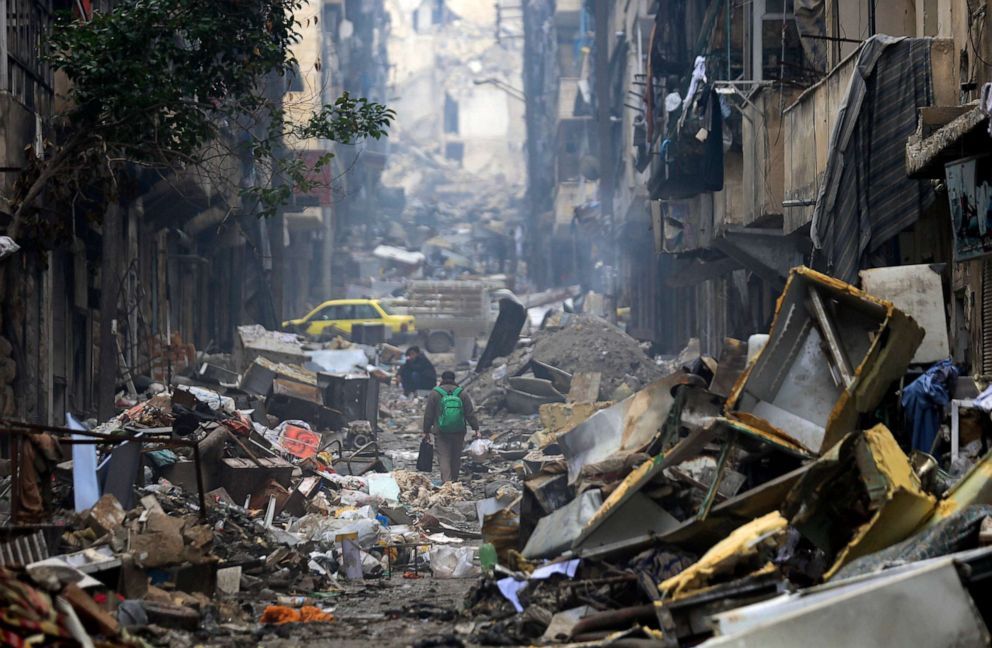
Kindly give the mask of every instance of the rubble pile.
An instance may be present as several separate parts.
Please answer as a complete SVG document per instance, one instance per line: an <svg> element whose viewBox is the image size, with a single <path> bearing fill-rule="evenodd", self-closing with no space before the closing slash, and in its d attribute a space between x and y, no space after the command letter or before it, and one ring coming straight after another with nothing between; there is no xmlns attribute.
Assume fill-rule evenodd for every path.
<svg viewBox="0 0 992 648"><path fill-rule="evenodd" d="M206 356L195 371L176 378L172 387L153 385L142 395L120 394L121 414L90 429L74 422L74 430L28 426L22 431L25 448L44 437L54 446L91 438L96 445L73 445L72 460L59 463L48 517L60 524L47 537L40 532L0 538L1 578L13 578L36 606L7 621L26 624L51 617L51 637L101 638L109 645L124 645L138 636L157 644L188 643L190 633L228 634L231 641L249 640L258 628L340 623L330 598L361 590L366 579L468 578L479 575L477 542L481 529L477 500L504 501L518 493L511 465L491 467L504 451L513 454L533 428L496 430L499 442L486 441L487 453L466 455L467 484L434 482L429 474L396 468L413 463L398 441L419 438L422 400L398 398L382 384L393 378L395 351L334 340L322 345L306 344L296 336L242 326L239 347L233 356ZM23 512L14 508L10 512L15 522ZM390 394L380 405L380 389Z"/></svg>
<svg viewBox="0 0 992 648"><path fill-rule="evenodd" d="M661 377L665 374L644 351L636 341L614 325L601 318L591 315L573 315L566 317L563 312L560 325L550 327L548 335L540 337L535 343L532 359L552 366L574 375L579 372L598 372L602 375L598 400L615 400L618 388L630 394Z"/></svg>
<svg viewBox="0 0 992 648"><path fill-rule="evenodd" d="M665 371L641 347L637 342L614 325L597 316L556 312L532 338L521 341L521 345L506 357L496 359L493 366L477 375L470 383L479 404L492 412L504 408L514 413L535 414L542 404L570 401L591 402L623 399L665 375ZM573 386L573 377L583 375L587 381L581 394L568 398Z"/></svg>
<svg viewBox="0 0 992 648"><path fill-rule="evenodd" d="M748 363L679 358L679 370L653 379L628 396L604 399L603 381L618 376L606 363L597 372L555 353L567 339L606 338L597 349L617 348L589 317L553 325L482 376L505 370L504 405L511 410L515 391L532 396L562 395L528 413L483 414L488 437L465 446L462 481L441 484L414 467L423 401L387 389L380 404L378 375L393 372L374 349L340 342L308 350L294 338L254 331L235 359L214 358L173 388L150 387L144 398L92 430L24 427L21 448L38 447L34 467L44 475L46 436L72 442L72 459L54 470L52 525L23 527L0 541L0 586L15 611L2 619L6 633L30 626L53 641L98 637L107 645L189 645L208 636L233 644L276 637L339 638L360 631L367 639L420 645L656 641L669 646L794 645L814 627L821 643L855 645L845 619L861 613L857 636L887 637L883 623L910 600L924 602L895 634L897 644L940 645L950 635L981 646L992 611L983 595L992 553L991 461L980 423L943 425L943 409L897 421L905 399L952 393L954 372L943 362L915 369L910 363L925 331L891 303L801 267L791 274L765 346ZM389 636L416 617L439 636ZM986 417L992 409L992 388L967 402ZM913 446L934 433L930 453Z"/></svg>
<svg viewBox="0 0 992 648"><path fill-rule="evenodd" d="M765 347L750 363L679 362L680 369L615 402L542 404L539 409L544 429L530 440L537 446L518 465L523 478L521 497L499 511L484 515L481 532L497 559L467 599L472 641L484 644L613 641L623 638L661 641L661 645L797 645L815 635L817 645L863 645L866 636L891 644L939 645L962 632L970 645L982 645L992 613L983 596L992 541L987 455L982 456L973 435L967 450L935 455L914 448L919 425L932 426L938 439L927 450L947 447L946 429L937 430L947 412L907 419L906 428L885 425L898 418L893 388L907 372L925 331L891 303L801 267L792 272ZM940 606L920 604L905 627L893 632L886 620L903 611L908 592L930 591L939 581L948 593ZM545 345L563 330L537 337L525 357L578 374L585 368ZM947 372L939 363L902 392L910 395L945 389ZM525 361L519 351L506 362L507 374ZM857 638L846 620L858 609ZM733 387L714 394L717 383Z"/></svg>

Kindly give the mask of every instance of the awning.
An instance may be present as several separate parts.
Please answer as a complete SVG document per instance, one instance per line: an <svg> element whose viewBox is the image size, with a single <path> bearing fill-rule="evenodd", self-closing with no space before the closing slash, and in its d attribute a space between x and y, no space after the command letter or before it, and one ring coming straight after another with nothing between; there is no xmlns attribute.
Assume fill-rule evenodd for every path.
<svg viewBox="0 0 992 648"><path fill-rule="evenodd" d="M913 178L944 178L944 164L965 157L985 153L992 149L992 141L986 128L989 118L976 103L958 107L940 107L924 108L920 112L916 133L909 137L906 146L906 173Z"/></svg>
<svg viewBox="0 0 992 648"><path fill-rule="evenodd" d="M324 226L322 208L318 206L312 206L310 207L304 207L302 211L284 211L284 218L286 225L290 230L297 231L310 231L321 230Z"/></svg>

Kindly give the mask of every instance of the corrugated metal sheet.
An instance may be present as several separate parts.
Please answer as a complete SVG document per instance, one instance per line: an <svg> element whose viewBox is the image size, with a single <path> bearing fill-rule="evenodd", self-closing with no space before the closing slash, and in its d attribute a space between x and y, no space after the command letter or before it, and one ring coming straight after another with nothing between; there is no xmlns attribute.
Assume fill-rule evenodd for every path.
<svg viewBox="0 0 992 648"><path fill-rule="evenodd" d="M10 567L21 567L48 558L50 553L42 531L38 531L33 534L19 537L5 543L0 544L0 565Z"/></svg>

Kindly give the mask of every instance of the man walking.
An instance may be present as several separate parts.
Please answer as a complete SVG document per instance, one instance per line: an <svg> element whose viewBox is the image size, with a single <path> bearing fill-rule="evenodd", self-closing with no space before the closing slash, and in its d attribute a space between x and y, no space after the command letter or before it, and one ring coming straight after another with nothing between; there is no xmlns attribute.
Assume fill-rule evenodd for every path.
<svg viewBox="0 0 992 648"><path fill-rule="evenodd" d="M398 371L398 377L403 389L404 395L409 396L418 390L429 390L434 388L437 382L437 374L433 365L417 346L410 346L405 353L406 358L405 362Z"/></svg>
<svg viewBox="0 0 992 648"><path fill-rule="evenodd" d="M446 370L441 377L441 385L434 388L428 396L425 408L423 423L423 438L429 442L432 433L442 481L447 482L456 481L459 475L461 456L465 442L466 422L475 432L476 439L481 437L479 425L471 398L455 381L455 373Z"/></svg>

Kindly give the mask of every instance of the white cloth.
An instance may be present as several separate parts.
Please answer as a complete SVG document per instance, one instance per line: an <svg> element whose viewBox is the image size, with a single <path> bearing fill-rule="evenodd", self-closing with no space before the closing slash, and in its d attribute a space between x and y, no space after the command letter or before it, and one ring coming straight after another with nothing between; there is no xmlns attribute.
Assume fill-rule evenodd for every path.
<svg viewBox="0 0 992 648"><path fill-rule="evenodd" d="M566 562L553 563L545 565L536 569L525 580L518 580L512 577L507 577L497 581L497 587L506 599L510 601L518 613L523 612L523 607L519 600L519 592L525 588L530 581L547 579L554 574L562 574L570 579L574 577L581 559L573 559Z"/></svg>
<svg viewBox="0 0 992 648"><path fill-rule="evenodd" d="M983 85L981 92L980 106L982 111L989 116L988 131L989 135L992 136L992 82L988 82Z"/></svg>
<svg viewBox="0 0 992 648"><path fill-rule="evenodd" d="M683 108L687 109L691 103L701 83L706 83L707 79L706 72L706 60L704 56L697 56L695 59L693 72L689 88L683 103Z"/></svg>
<svg viewBox="0 0 992 648"><path fill-rule="evenodd" d="M992 412L992 385L986 389L974 399L974 403L975 407L987 413Z"/></svg>

